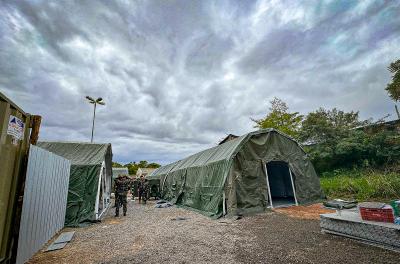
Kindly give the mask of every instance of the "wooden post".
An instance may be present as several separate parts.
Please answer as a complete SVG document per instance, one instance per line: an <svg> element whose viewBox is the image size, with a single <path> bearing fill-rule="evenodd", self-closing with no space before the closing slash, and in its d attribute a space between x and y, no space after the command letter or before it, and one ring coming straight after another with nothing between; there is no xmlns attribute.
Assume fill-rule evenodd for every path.
<svg viewBox="0 0 400 264"><path fill-rule="evenodd" d="M396 114L397 112L398 119L400 119L400 114L397 106L395 103Z"/></svg>
<svg viewBox="0 0 400 264"><path fill-rule="evenodd" d="M41 122L42 117L38 115L34 115L32 116L31 117L31 121L30 126L32 130L31 131L30 140L30 144L35 145L36 145L39 137L39 134Z"/></svg>

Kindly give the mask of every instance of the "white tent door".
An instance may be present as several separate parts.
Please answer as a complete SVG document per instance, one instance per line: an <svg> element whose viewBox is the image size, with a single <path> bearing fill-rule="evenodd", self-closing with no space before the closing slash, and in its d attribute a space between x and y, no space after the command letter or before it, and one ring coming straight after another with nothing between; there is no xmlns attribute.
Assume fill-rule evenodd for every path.
<svg viewBox="0 0 400 264"><path fill-rule="evenodd" d="M295 191L293 179L293 176L289 168L288 163L281 161L273 161L266 164L267 178L269 193L270 204L272 208L289 206L293 205L297 205L297 200L295 196Z"/></svg>

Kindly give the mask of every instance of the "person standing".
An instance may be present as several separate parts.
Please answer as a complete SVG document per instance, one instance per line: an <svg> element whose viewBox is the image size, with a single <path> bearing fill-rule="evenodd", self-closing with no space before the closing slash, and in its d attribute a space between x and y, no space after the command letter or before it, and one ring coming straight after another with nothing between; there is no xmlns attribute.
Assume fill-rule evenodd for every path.
<svg viewBox="0 0 400 264"><path fill-rule="evenodd" d="M144 187L144 176L142 176L144 175L140 176L140 178L138 182L138 196L139 204L140 204L143 197Z"/></svg>
<svg viewBox="0 0 400 264"><path fill-rule="evenodd" d="M133 177L131 179L131 187L130 191L131 189L132 201L133 201L136 199L134 198L138 196L137 190L138 192L137 187L138 179L137 179Z"/></svg>
<svg viewBox="0 0 400 264"><path fill-rule="evenodd" d="M145 205L147 201L148 198L149 200L150 189L150 185L147 178L146 180L145 178L143 185L143 191L142 198Z"/></svg>
<svg viewBox="0 0 400 264"><path fill-rule="evenodd" d="M118 195L118 194L116 190L117 190L116 187L116 183L118 178L122 176L120 175L118 175L118 177L114 179L113 190L115 198L114 208L115 207L119 206L118 205L118 200L119 202Z"/></svg>
<svg viewBox="0 0 400 264"><path fill-rule="evenodd" d="M115 216L119 218L119 209L122 203L123 211L123 215L126 216L127 210L127 195L130 188L131 182L131 180L125 175L119 175L115 182L116 196L116 207Z"/></svg>

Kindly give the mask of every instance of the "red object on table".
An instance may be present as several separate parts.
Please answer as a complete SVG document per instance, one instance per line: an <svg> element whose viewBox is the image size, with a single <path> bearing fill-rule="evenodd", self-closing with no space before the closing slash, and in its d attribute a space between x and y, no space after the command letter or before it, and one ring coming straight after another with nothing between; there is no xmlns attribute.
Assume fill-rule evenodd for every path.
<svg viewBox="0 0 400 264"><path fill-rule="evenodd" d="M372 208L372 206L370 206L366 205L365 207L361 204L359 205L359 209L361 216L361 218L364 220L381 222L385 222L394 223L394 214L393 209L391 206L387 205L381 208Z"/></svg>

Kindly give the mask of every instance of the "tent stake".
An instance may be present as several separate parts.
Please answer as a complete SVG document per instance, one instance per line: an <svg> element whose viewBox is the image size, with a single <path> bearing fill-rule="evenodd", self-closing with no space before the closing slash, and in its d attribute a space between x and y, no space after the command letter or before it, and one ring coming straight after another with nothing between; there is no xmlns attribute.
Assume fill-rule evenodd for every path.
<svg viewBox="0 0 400 264"><path fill-rule="evenodd" d="M273 209L273 206L271 192L269 182L267 168L266 162L265 164L263 161L265 170L266 178L267 185L268 191L268 193L270 204L271 209Z"/></svg>
<svg viewBox="0 0 400 264"><path fill-rule="evenodd" d="M290 167L288 166L290 176L292 185L293 192L295 201L295 205L298 206L298 202L296 196L295 188L293 178Z"/></svg>

